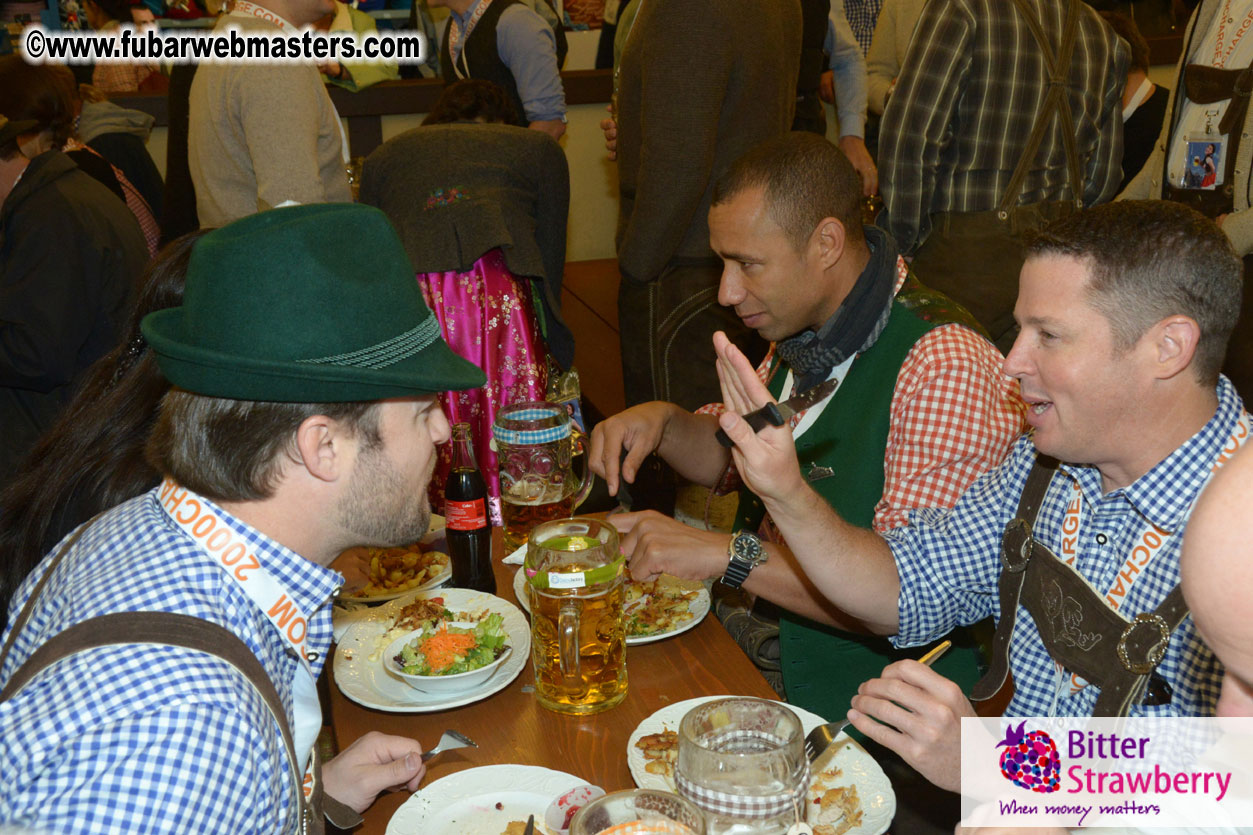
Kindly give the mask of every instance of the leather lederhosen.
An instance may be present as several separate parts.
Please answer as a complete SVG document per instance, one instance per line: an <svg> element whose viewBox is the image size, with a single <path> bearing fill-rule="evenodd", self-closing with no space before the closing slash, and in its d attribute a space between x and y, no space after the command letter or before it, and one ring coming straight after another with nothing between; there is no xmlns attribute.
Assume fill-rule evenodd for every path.
<svg viewBox="0 0 1253 835"><path fill-rule="evenodd" d="M309 835L325 833L324 817L341 828L352 828L363 820L353 809L324 793L321 778L321 764L317 744L313 748L311 773L313 778L308 799L305 793L292 733L283 704L267 672L250 648L235 634L218 625L197 617L169 612L137 611L112 613L82 621L52 637L32 653L0 690L0 704L12 698L31 680L46 668L69 656L101 646L142 643L182 647L217 657L231 665L262 697L273 716L287 751L297 813L291 831ZM35 603L48 579L82 533L94 523L94 518L78 528L53 558L19 614L7 639L0 651L0 666L35 608Z"/></svg>
<svg viewBox="0 0 1253 835"><path fill-rule="evenodd" d="M1182 78L1187 100L1197 104L1208 104L1225 101L1231 101L1218 125L1218 135L1228 137L1223 153L1225 158L1223 185L1212 189L1186 189L1177 187L1169 181L1170 153L1165 154L1163 173L1163 198L1190 206L1213 219L1234 209L1235 163L1250 99L1253 94L1253 64L1243 69L1225 69L1190 63L1184 69ZM1176 112L1183 96L1176 94Z"/></svg>
<svg viewBox="0 0 1253 835"><path fill-rule="evenodd" d="M1002 567L998 585L1001 617L997 626L990 670L972 691L971 698L978 702L992 697L1000 689L1009 671L1009 647L1020 602L1035 621L1047 652L1054 661L1100 689L1093 716L1124 716L1134 704L1139 704L1167 648L1170 637L1189 612L1178 585L1153 612L1139 613L1130 621L1110 607L1086 579L1033 536L1033 526L1059 462L1040 456L1028 477L1015 518L1006 526L1000 551Z"/></svg>

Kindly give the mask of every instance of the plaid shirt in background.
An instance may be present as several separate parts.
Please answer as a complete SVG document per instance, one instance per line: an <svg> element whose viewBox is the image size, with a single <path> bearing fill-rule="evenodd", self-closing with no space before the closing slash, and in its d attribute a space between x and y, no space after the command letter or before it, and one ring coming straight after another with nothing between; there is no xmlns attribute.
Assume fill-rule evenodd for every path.
<svg viewBox="0 0 1253 835"><path fill-rule="evenodd" d="M1104 494L1100 472L1091 466L1062 465L1050 486L1032 531L1037 539L1060 555L1062 523L1077 481L1083 495L1074 567L1101 593L1110 590L1139 537L1151 522L1171 534L1148 566L1138 574L1119 611L1126 617L1154 610L1179 581L1179 555L1185 525L1195 499L1208 478L1219 453L1232 437L1243 408L1234 388L1224 376L1217 385L1218 409L1202 430L1130 486ZM910 525L887 533L900 574L899 633L892 641L902 647L921 645L961 624L971 624L991 614L999 618L997 583L1000 571L999 550L1004 527L1013 517L1037 451L1028 436L1019 441L1003 465L979 479L952 510L923 510L910 514ZM1005 716L1085 716L1091 714L1098 696L1097 687L1074 688L1070 674L1062 675L1045 650L1036 623L1020 605L1010 647L1010 662L1015 692ZM1133 706L1131 716L1212 716L1219 692L1220 666L1187 617L1172 636L1159 671L1174 689L1170 704L1156 707Z"/></svg>
<svg viewBox="0 0 1253 835"><path fill-rule="evenodd" d="M843 0L843 10L858 43L864 56L868 53L879 14L883 4L883 0ZM833 4L839 0L833 0Z"/></svg>
<svg viewBox="0 0 1253 835"><path fill-rule="evenodd" d="M879 170L891 231L903 253L911 255L930 232L932 213L995 210L1027 143L1036 114L1047 92L1047 66L1026 22L1011 0L931 0L924 8L881 125ZM1113 198L1121 179L1122 132L1121 103L1129 57L1128 49L1092 9L1082 3L1068 80L1068 97L1074 117L1077 151L1084 178L1082 201L1088 206ZM1053 119L1018 196L1018 206L1071 198L1060 119ZM1027 0L1055 49L1059 45L1067 6L1065 0Z"/></svg>
<svg viewBox="0 0 1253 835"><path fill-rule="evenodd" d="M273 833L283 830L293 799L288 755L271 713L256 690L224 660L187 649L152 645L107 646L79 653L42 672L0 708L0 824L56 833ZM150 610L181 613L204 618L234 632L253 650L269 674L292 722L292 686L298 663L286 639L223 569L164 513L153 490L110 510L83 534L44 588L32 615L0 669L1 686L44 641L76 623L110 612ZM344 578L295 554L217 508L223 519L250 544L259 561L309 618L306 642L315 676L320 673L332 640L331 597ZM10 608L10 623L25 603L49 560L45 559L17 590Z"/></svg>

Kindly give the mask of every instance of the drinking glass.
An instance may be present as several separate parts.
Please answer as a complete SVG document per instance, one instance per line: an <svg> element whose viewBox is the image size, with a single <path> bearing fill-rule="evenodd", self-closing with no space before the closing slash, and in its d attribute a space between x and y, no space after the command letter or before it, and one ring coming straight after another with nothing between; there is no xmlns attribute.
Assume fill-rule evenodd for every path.
<svg viewBox="0 0 1253 835"><path fill-rule="evenodd" d="M810 773L804 752L802 726L796 714L780 702L749 698L727 698L704 703L690 710L681 720L675 777L680 794L705 811L708 835L782 835L795 821L805 819Z"/></svg>
<svg viewBox="0 0 1253 835"><path fill-rule="evenodd" d="M541 524L531 531L524 568L529 586L532 627L532 653L537 699L543 707L560 713L588 714L610 709L623 701L627 692L626 648L623 615L624 559L616 530L602 519L578 517Z"/></svg>
<svg viewBox="0 0 1253 835"><path fill-rule="evenodd" d="M636 833L649 833L653 835L706 835L706 826L703 814L700 809L680 796L667 792L645 789L612 793L597 799L578 811L571 822L570 835L632 835Z"/></svg>
<svg viewBox="0 0 1253 835"><path fill-rule="evenodd" d="M569 517L588 495L593 481L593 474L585 468L582 479L575 477L572 465L573 458L584 451L585 437L574 426L565 405L536 401L510 405L498 412L493 425L493 445L497 452L505 550L510 553L527 542L531 529L543 523Z"/></svg>

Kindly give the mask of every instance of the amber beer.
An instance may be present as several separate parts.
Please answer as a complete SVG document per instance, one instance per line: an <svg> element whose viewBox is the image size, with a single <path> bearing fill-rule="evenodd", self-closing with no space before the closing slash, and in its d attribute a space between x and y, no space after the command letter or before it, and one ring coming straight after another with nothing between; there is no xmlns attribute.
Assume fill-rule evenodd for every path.
<svg viewBox="0 0 1253 835"><path fill-rule="evenodd" d="M506 553L511 553L527 543L530 532L537 526L546 522L572 517L575 506L575 496L572 492L564 498L554 502L526 503L515 503L508 494L502 495L503 534Z"/></svg>
<svg viewBox="0 0 1253 835"><path fill-rule="evenodd" d="M532 590L532 649L536 680L536 695L541 705L557 712L587 714L613 708L625 698L627 691L625 656L625 627L621 616L623 601L623 583L619 580L611 589L587 596L588 589L577 590ZM573 637L577 647L577 660L573 668L563 671L560 640L561 610L577 606L579 611Z"/></svg>
<svg viewBox="0 0 1253 835"><path fill-rule="evenodd" d="M532 623L532 654L537 699L544 708L565 714L589 714L612 708L625 698L627 691L625 626L622 615L624 596L624 566L617 533L605 520L578 517L547 523L533 530L524 568L528 575Z"/></svg>

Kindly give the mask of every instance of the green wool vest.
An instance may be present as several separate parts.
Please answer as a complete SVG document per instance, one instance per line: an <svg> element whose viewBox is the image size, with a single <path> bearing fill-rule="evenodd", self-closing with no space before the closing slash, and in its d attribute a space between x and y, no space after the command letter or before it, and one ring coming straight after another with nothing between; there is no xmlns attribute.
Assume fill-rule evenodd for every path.
<svg viewBox="0 0 1253 835"><path fill-rule="evenodd" d="M911 276L895 299L887 326L873 346L855 359L839 388L817 421L795 442L802 475L817 467L830 467L835 474L810 484L848 523L869 528L884 488L884 465L892 396L902 363L916 342L931 329L956 321L982 331L962 308L956 307L946 298L922 287ZM780 621L781 662L787 701L835 722L842 719L861 682L879 676L883 668L897 659L918 657L919 650L895 650L887 639L848 633L782 610ZM968 692L979 677L979 654L976 642L961 629L949 636L956 646L933 666ZM757 529L765 513L760 500L746 489L741 489L737 528ZM786 375L776 354L768 387L774 397L779 398Z"/></svg>

